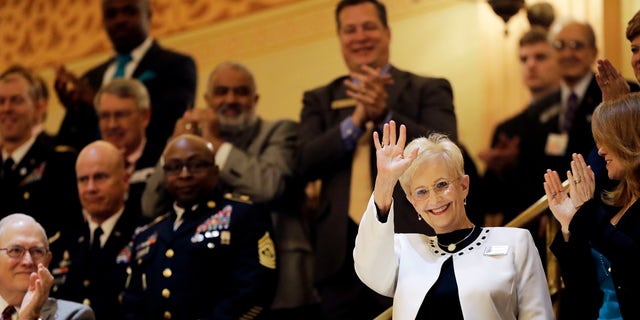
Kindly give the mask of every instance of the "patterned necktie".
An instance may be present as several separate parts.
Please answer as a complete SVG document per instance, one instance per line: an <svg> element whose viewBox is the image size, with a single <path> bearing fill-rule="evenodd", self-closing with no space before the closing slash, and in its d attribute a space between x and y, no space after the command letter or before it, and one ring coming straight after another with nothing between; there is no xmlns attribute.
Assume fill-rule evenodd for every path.
<svg viewBox="0 0 640 320"><path fill-rule="evenodd" d="M126 54L122 55L117 55L116 58L117 67L116 65L116 71L113 78L121 78L125 76L125 69L128 63L132 61L132 58L130 54Z"/></svg>
<svg viewBox="0 0 640 320"><path fill-rule="evenodd" d="M564 132L568 132L570 131L573 124L574 117L578 107L578 99L577 95L573 92L571 92L567 101L567 106L564 117L564 121L563 130Z"/></svg>
<svg viewBox="0 0 640 320"><path fill-rule="evenodd" d="M10 305L6 307L2 313L0 320L8 320L12 319L12 315L14 314L16 310L14 306Z"/></svg>

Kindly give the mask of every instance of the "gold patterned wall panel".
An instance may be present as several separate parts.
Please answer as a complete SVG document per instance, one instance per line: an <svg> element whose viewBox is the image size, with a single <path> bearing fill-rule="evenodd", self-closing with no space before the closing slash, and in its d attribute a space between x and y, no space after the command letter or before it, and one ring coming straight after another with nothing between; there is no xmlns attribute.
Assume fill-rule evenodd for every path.
<svg viewBox="0 0 640 320"><path fill-rule="evenodd" d="M0 0L0 70L13 63L20 63L35 69L53 66L110 49L110 44L102 26L100 0ZM151 0L153 14L152 18L151 33L156 37L163 37L183 31L261 11L278 6L304 0Z"/></svg>

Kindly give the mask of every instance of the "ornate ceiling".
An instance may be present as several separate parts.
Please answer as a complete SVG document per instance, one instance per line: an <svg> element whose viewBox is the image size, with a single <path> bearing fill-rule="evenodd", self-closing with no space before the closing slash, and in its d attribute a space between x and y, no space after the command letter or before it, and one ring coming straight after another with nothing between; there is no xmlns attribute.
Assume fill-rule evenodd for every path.
<svg viewBox="0 0 640 320"><path fill-rule="evenodd" d="M53 66L110 49L110 44L102 26L100 5L101 1L95 0L0 0L0 69L16 62L35 69L43 67ZM273 7L304 0L151 0L153 14L152 19L151 34L159 38L178 33L186 29L192 29L257 12Z"/></svg>

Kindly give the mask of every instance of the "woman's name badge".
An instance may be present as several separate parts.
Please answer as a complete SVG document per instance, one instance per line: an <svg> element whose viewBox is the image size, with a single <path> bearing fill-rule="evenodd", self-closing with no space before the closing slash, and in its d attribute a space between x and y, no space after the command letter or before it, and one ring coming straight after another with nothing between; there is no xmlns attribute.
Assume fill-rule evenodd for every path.
<svg viewBox="0 0 640 320"><path fill-rule="evenodd" d="M493 245L495 246L490 246L486 247L484 251L484 255L489 256L506 255L508 251L509 246L507 245Z"/></svg>

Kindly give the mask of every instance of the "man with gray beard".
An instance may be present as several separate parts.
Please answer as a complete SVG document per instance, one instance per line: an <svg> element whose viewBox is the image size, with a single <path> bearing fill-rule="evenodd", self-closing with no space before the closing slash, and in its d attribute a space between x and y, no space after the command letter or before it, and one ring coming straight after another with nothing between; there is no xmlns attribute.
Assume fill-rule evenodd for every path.
<svg viewBox="0 0 640 320"><path fill-rule="evenodd" d="M307 228L301 213L304 199L304 185L294 174L295 157L298 146L298 123L290 120L264 120L257 115L256 108L259 97L253 75L245 66L236 62L223 62L210 73L205 98L208 107L189 110L176 122L174 137L185 133L198 134L212 144L216 153L215 163L220 169L218 188L232 198L269 206L273 222L280 279L272 310L274 319L296 319L313 316L312 307L318 300L311 283L312 271L312 257ZM148 216L155 216L164 213L172 202L163 185L163 171L157 169L148 181L142 199L143 213Z"/></svg>

